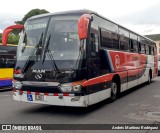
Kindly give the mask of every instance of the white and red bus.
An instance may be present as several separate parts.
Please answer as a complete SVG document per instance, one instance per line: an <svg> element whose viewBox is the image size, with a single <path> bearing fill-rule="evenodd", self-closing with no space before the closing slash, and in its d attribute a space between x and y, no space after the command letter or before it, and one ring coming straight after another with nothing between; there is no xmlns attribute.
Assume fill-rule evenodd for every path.
<svg viewBox="0 0 160 133"><path fill-rule="evenodd" d="M20 25L10 27L5 29L3 36L4 40L2 45L6 44L7 35L12 28L21 28L22 31L17 50L17 59L14 73L13 88L13 96L14 100L25 102L34 103L67 106L74 106L85 107L99 102L105 99L110 98L113 102L120 93L140 84L147 82L150 83L153 78L157 76L158 72L158 60L156 44L151 40L121 26L107 19L92 11L86 10L80 10L78 11L72 11L39 15L40 16L35 16L27 20L24 26Z"/></svg>

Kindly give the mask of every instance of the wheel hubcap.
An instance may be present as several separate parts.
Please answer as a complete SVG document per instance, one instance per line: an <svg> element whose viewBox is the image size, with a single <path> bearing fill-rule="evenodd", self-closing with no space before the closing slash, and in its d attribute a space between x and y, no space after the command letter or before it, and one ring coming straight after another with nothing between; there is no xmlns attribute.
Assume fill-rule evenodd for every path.
<svg viewBox="0 0 160 133"><path fill-rule="evenodd" d="M112 86L112 92L115 96L117 93L117 87L115 83L113 83Z"/></svg>

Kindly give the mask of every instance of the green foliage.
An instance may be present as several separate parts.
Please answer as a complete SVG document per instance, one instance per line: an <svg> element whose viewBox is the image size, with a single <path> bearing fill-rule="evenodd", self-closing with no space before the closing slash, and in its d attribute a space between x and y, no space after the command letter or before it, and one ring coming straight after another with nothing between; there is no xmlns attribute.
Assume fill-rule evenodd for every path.
<svg viewBox="0 0 160 133"><path fill-rule="evenodd" d="M19 39L19 35L9 34L8 39L8 44L16 44L17 46Z"/></svg>
<svg viewBox="0 0 160 133"><path fill-rule="evenodd" d="M159 41L160 39L160 34L155 34L151 35L147 35L145 36L155 41Z"/></svg>
<svg viewBox="0 0 160 133"><path fill-rule="evenodd" d="M21 21L17 21L14 23L19 24L24 24L27 19L33 16L42 14L46 13L50 13L44 9L33 9L27 13L23 18ZM8 36L8 42L6 43L11 44L18 44L19 38L19 34L21 30L17 29L14 29ZM0 43L2 43L2 34L0 34Z"/></svg>
<svg viewBox="0 0 160 133"><path fill-rule="evenodd" d="M46 13L50 13L44 9L33 9L27 13L21 21L17 21L14 23L19 24L24 24L28 18L32 17L33 16L42 14Z"/></svg>
<svg viewBox="0 0 160 133"><path fill-rule="evenodd" d="M14 44L17 45L19 40L19 35L15 35L11 33L11 34L8 35L8 42L6 43L10 44ZM2 43L2 34L0 34L0 43Z"/></svg>
<svg viewBox="0 0 160 133"><path fill-rule="evenodd" d="M33 16L42 14L46 13L50 13L44 9L33 9L27 13L23 18L21 21L15 21L16 24L22 24L23 25L26 21L27 19ZM19 35L20 31L19 29L15 29L11 32L14 33L12 34Z"/></svg>
<svg viewBox="0 0 160 133"><path fill-rule="evenodd" d="M21 31L20 29L13 29L12 32L12 34L17 35L19 35Z"/></svg>

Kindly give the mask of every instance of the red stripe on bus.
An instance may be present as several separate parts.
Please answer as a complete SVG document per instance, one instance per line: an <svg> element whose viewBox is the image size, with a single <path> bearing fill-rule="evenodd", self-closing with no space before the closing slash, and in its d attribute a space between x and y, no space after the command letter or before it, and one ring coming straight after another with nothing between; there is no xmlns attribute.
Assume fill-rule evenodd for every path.
<svg viewBox="0 0 160 133"><path fill-rule="evenodd" d="M113 77L115 74L108 74L106 75L105 75L91 79L90 79L86 81L81 85L84 87L91 86L92 85L101 83L111 81Z"/></svg>
<svg viewBox="0 0 160 133"><path fill-rule="evenodd" d="M0 78L0 80L12 80L14 78Z"/></svg>
<svg viewBox="0 0 160 133"><path fill-rule="evenodd" d="M44 95L48 96L49 94L48 93L44 93Z"/></svg>
<svg viewBox="0 0 160 133"><path fill-rule="evenodd" d="M52 95L57 96L58 96L58 93L55 93Z"/></svg>
<svg viewBox="0 0 160 133"><path fill-rule="evenodd" d="M41 93L39 92L35 92L36 95L39 95Z"/></svg>
<svg viewBox="0 0 160 133"><path fill-rule="evenodd" d="M19 90L19 94L20 92L22 95L23 91L24 90Z"/></svg>
<svg viewBox="0 0 160 133"><path fill-rule="evenodd" d="M27 91L27 94L31 94L31 92L29 91Z"/></svg>
<svg viewBox="0 0 160 133"><path fill-rule="evenodd" d="M63 93L63 96L69 96L69 94L67 93Z"/></svg>

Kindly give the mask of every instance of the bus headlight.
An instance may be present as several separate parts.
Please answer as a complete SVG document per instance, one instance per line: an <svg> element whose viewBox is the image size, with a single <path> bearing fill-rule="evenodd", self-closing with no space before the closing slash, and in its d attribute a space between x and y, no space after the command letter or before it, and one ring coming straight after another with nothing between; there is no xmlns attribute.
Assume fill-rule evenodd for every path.
<svg viewBox="0 0 160 133"><path fill-rule="evenodd" d="M65 92L71 92L72 90L72 85L69 83L64 83L66 84L62 84L59 86L62 91Z"/></svg>
<svg viewBox="0 0 160 133"><path fill-rule="evenodd" d="M80 91L82 86L80 85L75 85L77 86L73 86L73 91L75 92L79 92Z"/></svg>
<svg viewBox="0 0 160 133"><path fill-rule="evenodd" d="M74 86L70 83L65 83L67 84L62 84L59 86L62 91L65 92L79 92L81 89L81 85L76 85Z"/></svg>
<svg viewBox="0 0 160 133"><path fill-rule="evenodd" d="M21 89L22 87L22 83L18 81L12 81L12 87L17 89Z"/></svg>

